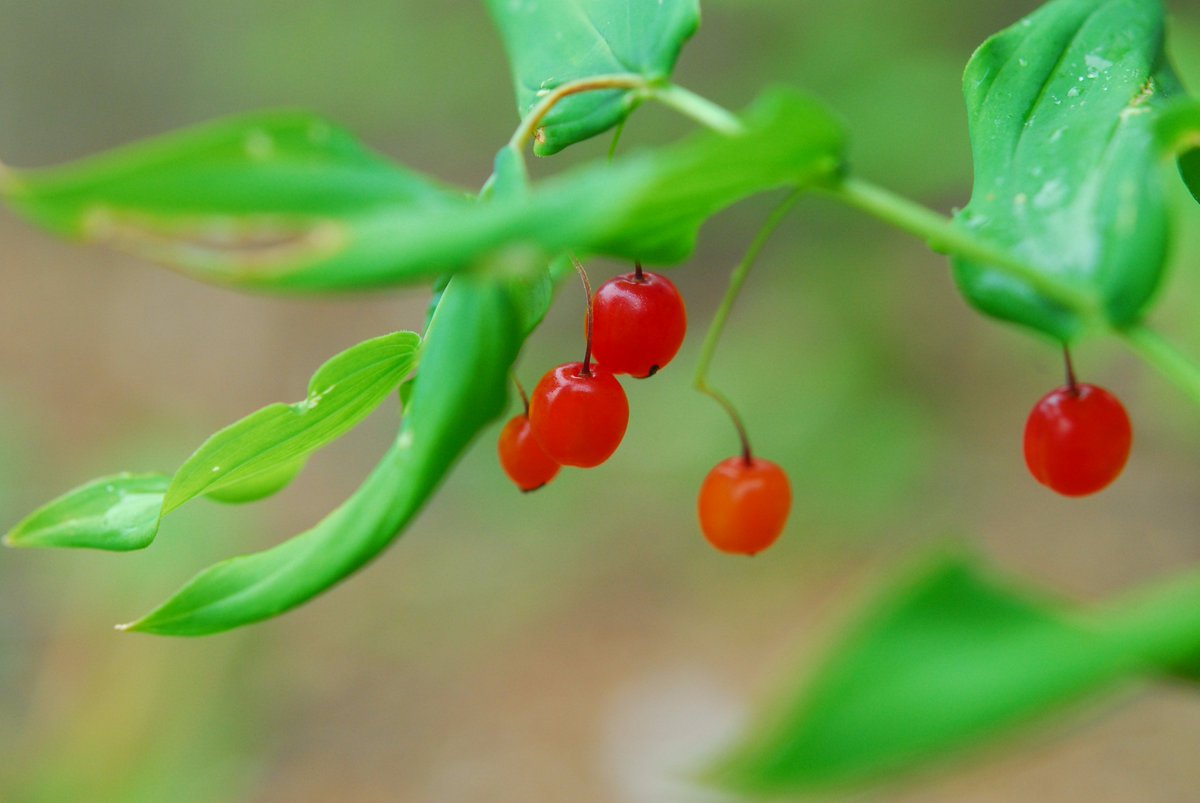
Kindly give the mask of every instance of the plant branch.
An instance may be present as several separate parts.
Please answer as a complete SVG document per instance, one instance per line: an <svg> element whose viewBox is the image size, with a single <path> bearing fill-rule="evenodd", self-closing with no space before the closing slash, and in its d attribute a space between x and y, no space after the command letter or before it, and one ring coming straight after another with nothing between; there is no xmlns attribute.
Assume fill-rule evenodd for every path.
<svg viewBox="0 0 1200 803"><path fill-rule="evenodd" d="M650 97L693 119L711 129L727 136L735 136L741 134L744 129L740 120L731 112L703 97L675 84L668 84L660 86L653 86L650 90Z"/></svg>
<svg viewBox="0 0 1200 803"><path fill-rule="evenodd" d="M706 334L702 347L693 384L696 389L717 401L731 417L742 441L743 455L748 463L751 459L751 451L745 427L739 415L729 399L710 385L708 381L708 373L721 337L738 296L743 286L766 243L803 194L803 190L797 189L788 195L771 214L762 226L742 260L731 274L729 286Z"/></svg>
<svg viewBox="0 0 1200 803"><path fill-rule="evenodd" d="M1137 324L1116 330L1104 319L1098 299L1081 288L1041 271L1004 250L996 247L955 226L951 220L914 202L863 180L848 178L836 185L823 188L827 194L898 228L922 238L937 252L957 255L985 265L1026 282L1040 293L1070 309L1087 321L1100 324L1117 335L1132 351L1187 394L1196 404L1200 405L1200 368L1161 335L1144 324Z"/></svg>
<svg viewBox="0 0 1200 803"><path fill-rule="evenodd" d="M1034 266L954 225L950 219L919 204L861 179L847 178L835 185L824 188L829 195L898 228L922 238L936 252L956 255L993 268L1025 282L1048 298L1072 310L1086 320L1095 321L1101 318L1099 301L1090 293L1071 283L1039 270Z"/></svg>

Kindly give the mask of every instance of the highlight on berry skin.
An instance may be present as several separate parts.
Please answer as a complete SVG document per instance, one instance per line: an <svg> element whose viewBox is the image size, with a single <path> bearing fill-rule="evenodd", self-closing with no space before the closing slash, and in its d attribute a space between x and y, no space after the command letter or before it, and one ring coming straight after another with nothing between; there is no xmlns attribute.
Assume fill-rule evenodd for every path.
<svg viewBox="0 0 1200 803"><path fill-rule="evenodd" d="M1132 427L1127 412L1115 395L1098 386L1071 381L1066 385L1050 392L1037 403L1029 415L1024 432L1024 453L1027 466L1037 481L1064 496L1081 497L1099 492L1116 480L1127 463L1132 445Z"/></svg>
<svg viewBox="0 0 1200 803"><path fill-rule="evenodd" d="M502 430L498 443L498 452L501 465L506 474L522 492L527 493L545 486L559 473L560 465L547 455L535 438L527 414L523 413L510 419Z"/></svg>
<svg viewBox="0 0 1200 803"><path fill-rule="evenodd" d="M685 338L687 327L686 305L675 284L664 276L642 269L639 263L635 271L612 278L598 289L593 300L594 329L593 352L598 362L614 374L628 374L636 378L647 378L665 367L677 354Z"/></svg>
<svg viewBox="0 0 1200 803"><path fill-rule="evenodd" d="M741 455L721 461L706 477L701 487L698 502L698 513L703 534L712 546L725 553L752 556L766 549L776 542L784 530L790 513L792 498L790 483L784 470L773 462L753 456Z"/></svg>

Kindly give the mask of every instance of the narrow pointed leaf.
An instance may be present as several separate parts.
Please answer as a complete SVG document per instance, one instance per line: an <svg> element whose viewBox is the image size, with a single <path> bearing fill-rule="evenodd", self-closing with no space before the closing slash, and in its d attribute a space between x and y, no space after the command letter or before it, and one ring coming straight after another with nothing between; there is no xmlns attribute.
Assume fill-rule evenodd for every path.
<svg viewBox="0 0 1200 803"><path fill-rule="evenodd" d="M746 197L780 186L803 186L829 179L840 167L844 136L837 122L816 101L780 89L763 97L744 115L745 133L731 137L704 132L678 144L572 170L533 188L527 187L518 155L504 150L496 166L514 176L486 203L447 194L359 148L343 133L330 134L330 153L306 142L301 118L249 118L173 135L56 171L16 174L15 183L0 186L15 207L60 233L100 238L139 255L178 267L201 278L259 290L310 291L384 286L428 279L469 267L500 273L518 264L535 276L538 268L567 250L661 263L682 262L694 249L697 231L709 216ZM245 141L267 130L276 144L263 164L248 156ZM306 243L331 247L329 253L277 259L281 249L307 248ZM295 224L308 233L296 240L283 230ZM315 235L330 225L338 230L332 238Z"/></svg>
<svg viewBox="0 0 1200 803"><path fill-rule="evenodd" d="M5 544L16 547L77 547L121 551L142 549L153 540L158 529L162 502L171 478L167 475L126 473L94 480L48 503L17 524L5 537Z"/></svg>
<svg viewBox="0 0 1200 803"><path fill-rule="evenodd" d="M551 2L514 2L510 0L488 0L489 7L503 37L512 66L519 113L524 118L549 90L573 80L609 74L635 74L652 81L669 77L684 43L696 32L700 17L698 0L555 0ZM621 122L631 109L627 91L591 92L562 100L547 117L537 139L535 151L544 156L605 131Z"/></svg>
<svg viewBox="0 0 1200 803"><path fill-rule="evenodd" d="M271 617L302 603L361 568L392 542L420 509L476 433L500 414L506 403L508 372L522 341L520 319L509 292L503 285L462 275L448 283L424 342L421 375L416 381L412 401L398 437L378 467L355 494L316 527L269 550L224 561L202 572L165 604L126 629L169 635L201 635L222 631Z"/></svg>
<svg viewBox="0 0 1200 803"><path fill-rule="evenodd" d="M957 217L958 224L1093 297L1101 321L1119 327L1137 320L1160 282L1167 251L1166 173L1155 139L1156 121L1180 87L1163 53L1163 9L1160 0L1053 0L1020 22L985 42L967 66L964 83L975 162L975 184L971 202ZM1089 324L1086 316L1046 299L1025 282L968 260L956 259L956 278L967 299L983 312L1070 341Z"/></svg>
<svg viewBox="0 0 1200 803"><path fill-rule="evenodd" d="M5 538L7 545L19 547L72 547L124 551L146 548L156 537L161 518L196 496L207 495L216 500L233 503L255 501L283 489L299 473L310 455L352 429L384 401L413 372L418 356L420 338L412 332L401 332L363 342L330 359L314 374L306 400L290 405L276 404L259 411L213 435L172 476L123 474L92 481L47 504L16 526Z"/></svg>
<svg viewBox="0 0 1200 803"><path fill-rule="evenodd" d="M769 707L771 712L712 773L721 784L741 791L765 795L797 795L860 785L913 771L1013 733L1018 728L1114 689L1139 676L1175 671L1200 652L1200 576L1188 577L1100 608L1085 611L1024 589L981 568L975 560L941 555L895 585L869 608L858 627L830 652L813 678Z"/></svg>
<svg viewBox="0 0 1200 803"><path fill-rule="evenodd" d="M348 133L322 119L299 112L270 112L221 120L152 139L62 167L0 173L0 196L18 211L59 235L113 247L175 268L207 281L263 288L287 287L292 273L315 271L351 284L356 271L392 256L387 249L364 239L363 227L382 208L391 214L468 204L465 194L446 189L367 150ZM410 278L423 278L437 271L429 265L424 274Z"/></svg>
<svg viewBox="0 0 1200 803"><path fill-rule="evenodd" d="M348 432L390 396L415 368L420 338L413 332L398 332L363 342L330 359L313 376L306 399L294 404L273 404L212 435L176 472L164 503L164 514L203 494L217 494L274 472L276 481L266 483L259 495L245 489L234 497L256 498L279 489L294 477L309 455Z"/></svg>

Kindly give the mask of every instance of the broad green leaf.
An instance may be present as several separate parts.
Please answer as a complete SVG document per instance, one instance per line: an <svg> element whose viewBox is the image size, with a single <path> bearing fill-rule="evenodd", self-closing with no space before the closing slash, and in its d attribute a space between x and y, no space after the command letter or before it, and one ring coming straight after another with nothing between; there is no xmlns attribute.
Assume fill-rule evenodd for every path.
<svg viewBox="0 0 1200 803"><path fill-rule="evenodd" d="M574 80L610 74L636 74L653 81L669 78L684 43L695 33L700 21L699 0L555 0L548 2L517 0L488 0L489 8L501 32L512 64L519 113L524 118L550 90ZM632 98L624 91L583 93L560 101L549 114L538 134L534 151L548 156L570 145L603 132L621 122L631 110Z"/></svg>
<svg viewBox="0 0 1200 803"><path fill-rule="evenodd" d="M5 537L6 544L17 547L78 547L122 551L142 549L153 540L158 528L163 497L171 480L168 475L124 473L95 480L75 489L43 506L15 526Z"/></svg>
<svg viewBox="0 0 1200 803"><path fill-rule="evenodd" d="M1160 0L1052 0L1028 17L982 44L967 67L964 83L975 162L975 183L971 203L956 216L959 225L1092 296L1104 322L1119 327L1137 321L1159 283L1168 249L1167 176L1155 139L1156 120L1180 87L1163 52L1163 9ZM968 301L987 314L1029 326L1064 341L1079 335L1088 323L1079 313L1047 300L1026 283L981 264L957 258L955 276Z"/></svg>
<svg viewBox="0 0 1200 803"><path fill-rule="evenodd" d="M973 559L941 555L890 589L868 609L859 626L835 646L812 679L771 706L772 713L715 770L712 777L725 786L762 795L804 794L876 781L913 770L1011 734L1016 728L1113 689L1141 675L1172 671L1200 653L1200 577L1192 576L1101 608L1083 611L1027 591L982 569Z"/></svg>
<svg viewBox="0 0 1200 803"><path fill-rule="evenodd" d="M202 572L164 605L125 629L169 635L201 635L223 631L274 616L308 600L368 563L395 539L426 502L454 462L481 429L504 411L509 371L522 341L519 318L509 291L501 284L461 274L448 284L425 338L420 374L415 385L412 402L395 443L362 487L346 502L314 528L269 550L224 561Z"/></svg>
<svg viewBox="0 0 1200 803"><path fill-rule="evenodd" d="M245 487L233 496L254 499L279 489L298 473L306 457L348 432L391 395L413 370L417 362L420 337L413 332L398 332L363 342L330 359L313 375L306 400L291 404L272 404L211 436L176 472L163 505L164 515L199 495L214 495L272 473L276 476L262 486L260 496Z"/></svg>
<svg viewBox="0 0 1200 803"><path fill-rule="evenodd" d="M412 209L457 208L470 202L464 194L445 189L368 151L345 131L315 116L281 111L231 118L156 138L59 168L7 172L0 176L0 195L16 210L61 236L110 246L173 267L207 281L263 288L287 286L287 277L300 270L339 275L346 281L365 265L391 257L378 243L364 242L361 229L381 208L393 215ZM438 271L430 264L424 277Z"/></svg>

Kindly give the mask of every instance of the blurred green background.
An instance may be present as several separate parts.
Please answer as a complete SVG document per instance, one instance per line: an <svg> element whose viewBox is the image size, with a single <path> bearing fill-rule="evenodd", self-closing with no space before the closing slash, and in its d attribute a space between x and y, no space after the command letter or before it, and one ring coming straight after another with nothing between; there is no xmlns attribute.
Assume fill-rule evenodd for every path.
<svg viewBox="0 0 1200 803"><path fill-rule="evenodd" d="M153 549L134 555L2 552L0 568L0 801L347 801L684 803L725 800L687 785L686 772L736 730L764 693L820 652L874 579L924 542L965 536L1010 569L1083 599L1097 598L1200 560L1200 411L1108 340L1085 344L1076 357L1082 376L1120 392L1134 415L1138 441L1127 474L1106 494L1080 502L1055 498L1026 475L1019 444L1028 408L1060 379L1059 355L1045 343L975 316L958 298L943 262L914 241L818 199L807 200L770 245L719 352L714 378L740 404L761 453L789 469L797 496L791 525L779 545L754 561L722 557L706 547L695 523L695 493L707 469L737 448L719 408L688 389L699 340L733 266L775 199L764 197L732 209L705 228L697 258L672 274L689 300L693 332L679 360L655 380L628 385L634 415L622 450L599 470L566 472L543 492L521 497L500 473L491 429L406 537L363 574L291 615L244 631L195 641L116 635L110 626L147 610L207 563L267 546L308 527L350 494L384 450L396 427L392 406L316 459L292 488L264 504L240 509L200 503L171 517ZM264 107L305 106L341 122L409 165L472 188L485 180L492 154L516 125L505 59L480 2L336 1L0 0L0 157L17 166L49 165L214 116ZM0 212L0 521L5 529L41 502L91 477L119 470L173 470L207 434L267 402L302 398L309 374L327 357L366 337L421 325L428 289L305 300L233 295L109 253L63 244ZM911 1L705 0L705 24L680 61L679 82L736 109L769 82L794 83L836 106L853 134L853 165L865 175L947 212L968 199L971 165L959 78L973 47L1036 3ZM1199 784L1200 695L1186 688L1159 688L1051 735L878 795L894 801L1187 801ZM1176 265L1154 321L1200 355L1200 213L1181 190ZM525 383L576 354L583 301L570 284L518 366ZM1200 10L1173 1L1172 50L1186 82L1200 86ZM647 107L628 126L623 150L676 137L690 126L667 111ZM537 167L540 174L605 151L599 140ZM595 262L596 282L625 266Z"/></svg>

